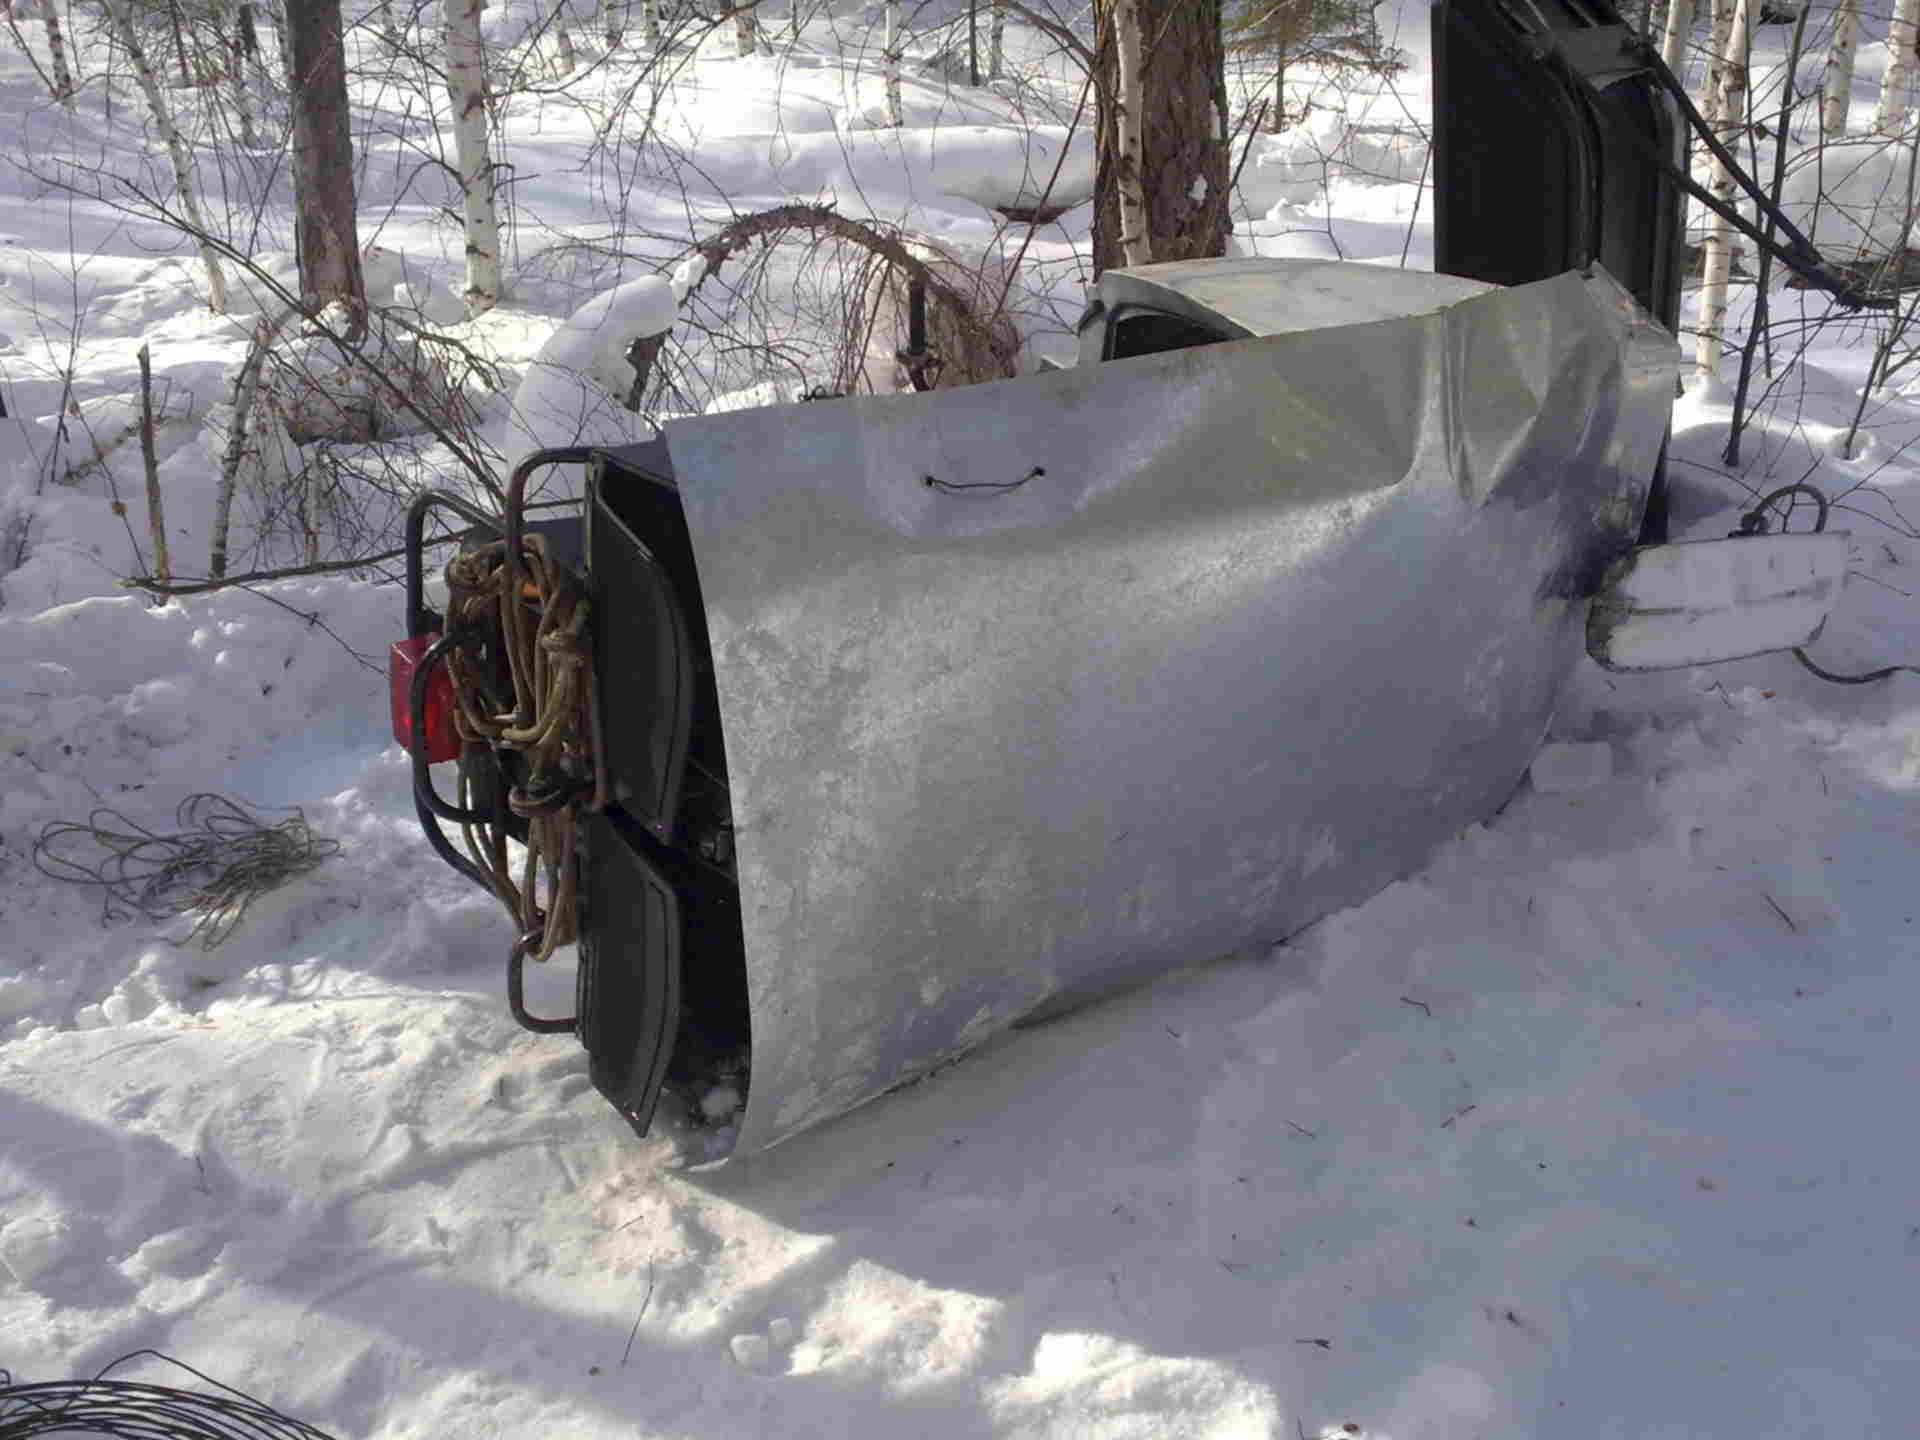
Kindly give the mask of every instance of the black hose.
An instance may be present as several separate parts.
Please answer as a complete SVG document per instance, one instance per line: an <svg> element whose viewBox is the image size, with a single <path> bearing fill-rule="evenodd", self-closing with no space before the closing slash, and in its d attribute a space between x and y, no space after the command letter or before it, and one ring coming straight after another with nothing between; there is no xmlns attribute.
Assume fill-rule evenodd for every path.
<svg viewBox="0 0 1920 1440"><path fill-rule="evenodd" d="M143 1348L114 1360L92 1379L15 1384L6 1369L0 1369L0 1440L30 1440L34 1437L83 1434L120 1440L299 1440L331 1440L324 1431L273 1409L254 1397L156 1351ZM220 1393L106 1378L114 1369L144 1359L163 1361Z"/></svg>
<svg viewBox="0 0 1920 1440"><path fill-rule="evenodd" d="M416 798L439 818L463 824L489 823L497 818L491 811L468 810L441 800L433 786L427 751L425 724L426 692L433 667L441 663L448 651L473 639L472 631L455 631L436 640L421 657L412 674L409 697L409 720L413 744L409 748L412 759Z"/></svg>
<svg viewBox="0 0 1920 1440"><path fill-rule="evenodd" d="M1742 517L1739 528L1729 539L1769 534L1766 512L1770 506L1791 495L1802 494L1809 496L1818 508L1812 533L1825 532L1832 504L1820 489L1807 483L1795 483L1780 488L1767 495ZM1891 665L1858 675L1844 675L1826 670L1811 659L1802 648L1794 647L1791 652L1798 662L1813 675L1829 683L1855 685L1873 683L1903 672L1920 674L1920 666Z"/></svg>
<svg viewBox="0 0 1920 1440"><path fill-rule="evenodd" d="M1794 648L1792 653L1802 666L1817 677L1831 683L1850 685L1861 685L1885 679L1895 674L1904 672L1920 674L1920 667L1901 665L1889 666L1860 675L1852 676L1842 675L1825 670L1810 659L1802 648Z"/></svg>
<svg viewBox="0 0 1920 1440"><path fill-rule="evenodd" d="M443 817L462 824L493 819L489 813L463 810L441 800L433 786L425 739L424 717L426 680L432 666L441 662L446 651L466 638L458 631L435 642L420 659L413 673L409 697L410 747L416 815L431 847L450 866L491 895L495 890L492 879L451 843L438 822Z"/></svg>
<svg viewBox="0 0 1920 1440"><path fill-rule="evenodd" d="M1764 497L1748 512L1741 517L1739 529L1731 533L1728 538L1742 538L1770 533L1766 514L1768 508L1782 499L1797 493L1808 495L1818 508L1812 534L1825 532L1832 504L1818 487L1803 483L1795 483L1780 488Z"/></svg>
<svg viewBox="0 0 1920 1440"><path fill-rule="evenodd" d="M535 1033L575 1033L578 1027L577 1017L551 1018L535 1016L527 1011L524 1001L524 961L529 951L540 943L541 933L537 930L516 940L510 953L507 978L508 1003L513 1018L524 1028Z"/></svg>

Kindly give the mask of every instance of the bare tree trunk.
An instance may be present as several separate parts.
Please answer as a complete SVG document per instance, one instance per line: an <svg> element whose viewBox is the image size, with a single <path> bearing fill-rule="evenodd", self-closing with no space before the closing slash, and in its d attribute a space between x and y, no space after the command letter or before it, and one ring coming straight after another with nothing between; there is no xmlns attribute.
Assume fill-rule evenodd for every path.
<svg viewBox="0 0 1920 1440"><path fill-rule="evenodd" d="M1139 251L1159 262L1223 256L1228 232L1229 167L1221 0L1101 0L1095 57L1098 139L1093 244L1095 272L1134 261L1121 236L1132 236ZM1132 68L1138 90L1129 122L1135 129L1136 161L1128 168L1119 131L1120 70L1118 10L1133 11L1139 59ZM1127 225L1121 210L1123 173L1144 199L1145 225Z"/></svg>
<svg viewBox="0 0 1920 1440"><path fill-rule="evenodd" d="M62 27L59 17L57 0L43 0L43 14L52 72L52 92L55 99L72 109L75 87L67 58Z"/></svg>
<svg viewBox="0 0 1920 1440"><path fill-rule="evenodd" d="M305 561L309 567L319 563L319 535L317 525L324 479L322 467L318 462L309 462L301 478L299 523L303 532Z"/></svg>
<svg viewBox="0 0 1920 1440"><path fill-rule="evenodd" d="M1712 0L1711 39L1707 73L1698 107L1702 117L1708 126L1717 130L1724 82L1724 65L1736 10L1741 6L1741 0Z"/></svg>
<svg viewBox="0 0 1920 1440"><path fill-rule="evenodd" d="M1272 134L1282 134L1286 126L1285 107L1285 85L1287 69L1287 53L1284 48L1276 50L1276 71L1272 109L1267 121L1267 131Z"/></svg>
<svg viewBox="0 0 1920 1440"><path fill-rule="evenodd" d="M180 88L184 89L193 88L193 78L189 69L178 0L168 0L167 8L173 37L175 42L177 63L180 76Z"/></svg>
<svg viewBox="0 0 1920 1440"><path fill-rule="evenodd" d="M560 76L571 75L577 67L577 57L568 26L569 15L565 0L560 0L554 10L551 23L555 36L557 51L557 66Z"/></svg>
<svg viewBox="0 0 1920 1440"><path fill-rule="evenodd" d="M1679 74L1683 67L1696 13L1695 0L1671 0L1667 17L1662 48L1662 57L1669 69Z"/></svg>
<svg viewBox="0 0 1920 1440"><path fill-rule="evenodd" d="M349 337L357 340L365 334L366 302L357 235L357 215L340 0L289 0L287 8L288 67L292 88L292 154L301 296L310 311L337 302L346 304L350 317Z"/></svg>
<svg viewBox="0 0 1920 1440"><path fill-rule="evenodd" d="M109 18L130 59L156 125L168 149L174 172L178 204L194 237L208 273L209 305L214 313L225 313L227 306L226 279L200 205L192 155L171 114L163 92L140 41L127 0L104 0Z"/></svg>
<svg viewBox="0 0 1920 1440"><path fill-rule="evenodd" d="M601 11L603 32L609 51L620 47L624 38L628 0L603 0Z"/></svg>
<svg viewBox="0 0 1920 1440"><path fill-rule="evenodd" d="M1838 0L1824 72L1821 123L1823 136L1830 139L1845 136L1849 118L1856 46L1858 0Z"/></svg>
<svg viewBox="0 0 1920 1440"><path fill-rule="evenodd" d="M659 0L642 0L642 17L643 39L651 53L658 53L662 47L663 39L659 5Z"/></svg>
<svg viewBox="0 0 1920 1440"><path fill-rule="evenodd" d="M379 0L377 15L382 42L390 52L398 53L402 50L404 42L404 33L394 14L392 0Z"/></svg>
<svg viewBox="0 0 1920 1440"><path fill-rule="evenodd" d="M884 14L885 24L883 58L883 71L886 101L887 123L894 128L902 128L904 124L900 66L902 41L899 7L899 0L887 0Z"/></svg>
<svg viewBox="0 0 1920 1440"><path fill-rule="evenodd" d="M1706 378L1717 378L1728 299L1727 293L1731 261L1731 224L1724 216L1715 215L1704 242L1704 273L1700 299L1695 361L1697 371ZM1745 120L1751 25L1760 0L1741 0L1734 8L1727 48L1721 59L1722 84L1718 107L1717 138L1732 151ZM1715 160L1710 187L1716 199L1731 207L1734 200L1733 173Z"/></svg>
<svg viewBox="0 0 1920 1440"><path fill-rule="evenodd" d="M238 11L239 23L239 45L245 56L252 80L261 95L271 94L271 82L259 43L255 4L250 0L241 0Z"/></svg>
<svg viewBox="0 0 1920 1440"><path fill-rule="evenodd" d="M1896 0L1887 41L1889 60L1883 76L1874 123L1875 133L1888 136L1897 135L1904 130L1911 97L1917 44L1920 40L1920 0Z"/></svg>
<svg viewBox="0 0 1920 1440"><path fill-rule="evenodd" d="M500 292L500 256L494 173L488 147L488 118L480 16L482 0L443 0L448 86L454 117L456 160L462 184L466 235L466 287L463 295L470 317L485 313L497 303Z"/></svg>
<svg viewBox="0 0 1920 1440"><path fill-rule="evenodd" d="M152 551L151 571L154 578L165 584L171 581L170 563L155 445L150 358L149 346L143 343L137 353L141 382L141 446L147 496L149 529Z"/></svg>
<svg viewBox="0 0 1920 1440"><path fill-rule="evenodd" d="M1004 38L1007 14L1003 0L993 0L991 22L989 32L989 48L987 78L992 81L1004 77Z"/></svg>

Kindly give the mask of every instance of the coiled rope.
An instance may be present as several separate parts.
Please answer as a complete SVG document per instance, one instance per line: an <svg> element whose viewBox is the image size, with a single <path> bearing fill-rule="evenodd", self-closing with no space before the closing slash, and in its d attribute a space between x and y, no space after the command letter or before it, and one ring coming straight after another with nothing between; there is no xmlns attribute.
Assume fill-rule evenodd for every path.
<svg viewBox="0 0 1920 1440"><path fill-rule="evenodd" d="M524 858L516 878L504 823L478 818L461 822L468 852L514 921L519 951L543 961L576 937L575 821L582 802L597 810L606 802L606 780L595 740L595 698L589 600L579 579L550 557L544 538L510 523L508 533L518 541L516 555L504 540L455 556L446 566L448 632L480 642L455 646L446 656L461 740L520 755L525 774L506 796L509 810L528 824ZM459 805L463 811L471 808L471 776L463 764ZM509 491L510 507L520 500L517 486Z"/></svg>

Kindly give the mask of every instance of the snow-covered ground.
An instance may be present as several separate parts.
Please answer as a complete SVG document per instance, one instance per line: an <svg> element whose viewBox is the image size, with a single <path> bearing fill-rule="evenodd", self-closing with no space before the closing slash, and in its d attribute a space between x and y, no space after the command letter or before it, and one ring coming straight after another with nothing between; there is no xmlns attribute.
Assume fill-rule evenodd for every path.
<svg viewBox="0 0 1920 1440"><path fill-rule="evenodd" d="M0 563L0 1363L19 1381L81 1376L142 1345L176 1356L340 1436L941 1436L1797 1437L1907 1434L1920 1410L1920 1166L1910 1140L1920 1002L1920 676L1859 688L1824 685L1781 656L1641 678L1579 670L1538 779L1408 879L1266 956L1212 965L1029 1031L773 1152L706 1173L682 1168L674 1118L641 1143L591 1089L575 1042L518 1031L500 995L507 920L422 844L378 666L403 617L394 587L327 576L152 605L116 585L145 566L144 483L126 428L143 340L166 399L158 445L178 573L202 573L226 386L260 302L207 316L194 257L173 236L44 178L89 156L132 172L141 112L79 8L68 28L89 81L71 118L55 108L11 40L0 51L0 104L22 136L0 181L0 538L26 517L24 564ZM733 58L730 33L689 56L658 101L684 190L593 140L638 63L618 56L567 90L506 105L517 220L504 306L456 333L517 377L580 303L643 275L735 212L823 197L980 252L1008 244L990 208L1051 175L1078 93L1062 74L999 96L910 75L906 132L879 131L874 7L839 6L780 57ZM1739 477L1721 465L1729 392L1697 390L1675 414L1680 520L1699 536L1731 529L1741 497L1812 474L1856 539L1851 579L1815 654L1837 670L1920 659L1920 548L1902 514L1920 503L1920 402L1883 392L1867 410L1864 455L1837 458L1870 355L1858 329L1825 331L1763 407ZM164 830L184 796L209 790L302 810L341 853L258 903L219 949L177 944L193 921L103 923L97 895L45 880L30 859L42 826L105 806ZM1376 129L1260 139L1242 177L1241 241L1270 252L1431 263L1419 152L1383 127L1426 114L1425 14L1408 4L1397 19L1414 65L1390 90L1327 97ZM359 83L366 240L385 247L377 280L445 323L459 249L399 82ZM1036 234L1032 293L1071 308L1084 207ZM242 510L235 567L301 558L269 512ZM65 409L69 446L108 452L70 485L30 483ZM271 208L251 251L285 275L285 216ZM256 174L229 157L229 223L240 235ZM1339 143L1360 168L1313 186L1312 148ZM1082 193L1091 168L1082 127L1060 171ZM445 456L414 439L392 448L416 474ZM496 41L513 40L530 11L489 10ZM43 27L23 0L13 10L44 64ZM1857 126L1878 67L1863 44ZM481 394L483 421L507 444L503 409ZM564 973L531 997L565 1007Z"/></svg>

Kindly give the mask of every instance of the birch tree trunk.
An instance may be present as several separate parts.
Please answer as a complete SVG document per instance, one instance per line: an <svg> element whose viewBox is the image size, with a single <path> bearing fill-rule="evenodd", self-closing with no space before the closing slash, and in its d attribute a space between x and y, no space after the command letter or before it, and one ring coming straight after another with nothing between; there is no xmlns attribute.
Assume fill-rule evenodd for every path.
<svg viewBox="0 0 1920 1440"><path fill-rule="evenodd" d="M183 29L178 0L168 0L168 13L172 34L175 42L177 63L180 77L180 89L193 89L194 79L189 68L184 42Z"/></svg>
<svg viewBox="0 0 1920 1440"><path fill-rule="evenodd" d="M149 346L143 342L137 353L141 382L142 411L141 424L141 446L148 505L149 534L152 553L151 570L155 578L165 585L171 581L171 569L155 445L150 356Z"/></svg>
<svg viewBox="0 0 1920 1440"><path fill-rule="evenodd" d="M466 237L466 284L464 298L470 318L485 313L497 303L500 291L499 239L494 173L489 151L484 56L480 27L481 0L443 0L448 91L453 109L456 161L462 187Z"/></svg>
<svg viewBox="0 0 1920 1440"><path fill-rule="evenodd" d="M1731 258L1731 226L1727 218L1715 214L1704 243L1704 273L1699 302L1695 361L1697 371L1709 380L1718 376L1722 334L1725 326ZM1732 152L1745 118L1751 24L1760 0L1743 0L1735 6L1721 68L1722 82L1718 108L1717 138ZM1714 161L1710 189L1716 199L1731 206L1735 188L1731 170Z"/></svg>
<svg viewBox="0 0 1920 1440"><path fill-rule="evenodd" d="M552 22L556 43L558 73L563 76L571 75L577 67L577 57L567 22L569 18L565 0L560 0L555 9Z"/></svg>
<svg viewBox="0 0 1920 1440"><path fill-rule="evenodd" d="M1116 146L1113 158L1120 222L1118 239L1124 264L1130 267L1150 263L1154 256L1144 185L1145 161L1143 138L1144 106L1144 46L1138 0L1116 0L1112 7L1116 61L1114 130Z"/></svg>
<svg viewBox="0 0 1920 1440"><path fill-rule="evenodd" d="M395 16L391 0L379 0L377 11L380 35L383 43L390 52L398 53L403 48L404 34Z"/></svg>
<svg viewBox="0 0 1920 1440"><path fill-rule="evenodd" d="M988 80L1004 78L1004 37L1006 25L1006 13L1004 0L993 0L989 35Z"/></svg>
<svg viewBox="0 0 1920 1440"><path fill-rule="evenodd" d="M618 49L623 42L628 0L605 0L601 8L603 33L609 50Z"/></svg>
<svg viewBox="0 0 1920 1440"><path fill-rule="evenodd" d="M1096 273L1117 265L1223 256L1228 232L1229 173L1221 0L1099 0L1095 57L1097 156L1092 254Z"/></svg>
<svg viewBox="0 0 1920 1440"><path fill-rule="evenodd" d="M302 301L312 313L338 301L348 307L351 338L364 336L367 310L357 235L357 214L340 0L290 0L287 9L288 70L291 82L292 156L297 244Z"/></svg>
<svg viewBox="0 0 1920 1440"><path fill-rule="evenodd" d="M1683 68L1696 14L1695 0L1671 0L1666 22L1662 48L1662 58L1669 69L1679 75Z"/></svg>
<svg viewBox="0 0 1920 1440"><path fill-rule="evenodd" d="M1881 87L1874 123L1875 133L1887 136L1899 135L1904 129L1911 99L1916 43L1920 38L1920 0L1896 0L1887 41L1889 56Z"/></svg>
<svg viewBox="0 0 1920 1440"><path fill-rule="evenodd" d="M44 0L43 13L52 73L52 91L54 99L72 109L75 87L67 58L62 27L58 14L57 0Z"/></svg>
<svg viewBox="0 0 1920 1440"><path fill-rule="evenodd" d="M1724 83L1724 68L1736 9L1741 8L1741 0L1712 0L1711 17L1711 35L1707 74L1698 108L1708 127L1718 131Z"/></svg>
<svg viewBox="0 0 1920 1440"><path fill-rule="evenodd" d="M744 58L754 54L758 41L758 27L754 6L750 3L740 3L731 6L735 26L737 55Z"/></svg>
<svg viewBox="0 0 1920 1440"><path fill-rule="evenodd" d="M1824 71L1821 120L1822 136L1831 139L1844 136L1848 125L1856 46L1858 0L1838 0Z"/></svg>
<svg viewBox="0 0 1920 1440"><path fill-rule="evenodd" d="M223 315L228 307L226 278L201 208L192 154L173 119L164 94L138 37L128 0L105 0L106 12L135 69L136 76L170 156L176 184L176 198L208 272L210 310Z"/></svg>
<svg viewBox="0 0 1920 1440"><path fill-rule="evenodd" d="M238 10L238 32L240 48L244 53L255 85L262 96L271 95L271 82L259 43L255 7L251 0L241 0Z"/></svg>
<svg viewBox="0 0 1920 1440"><path fill-rule="evenodd" d="M885 24L883 58L883 71L886 101L887 124L894 128L902 128L904 124L900 66L902 41L898 0L887 0L885 7Z"/></svg>
<svg viewBox="0 0 1920 1440"><path fill-rule="evenodd" d="M659 5L659 0L642 0L642 17L643 39L650 52L655 53L660 51L663 43L662 28Z"/></svg>

